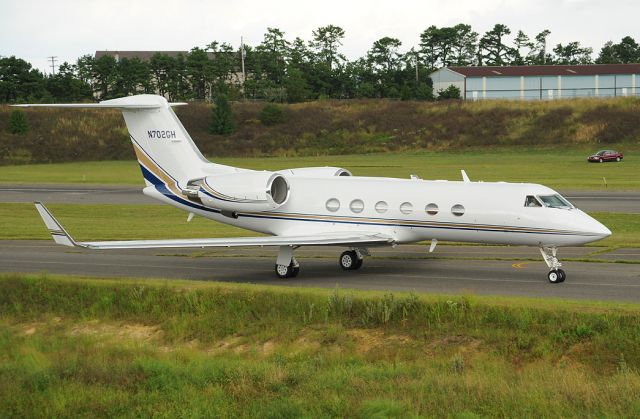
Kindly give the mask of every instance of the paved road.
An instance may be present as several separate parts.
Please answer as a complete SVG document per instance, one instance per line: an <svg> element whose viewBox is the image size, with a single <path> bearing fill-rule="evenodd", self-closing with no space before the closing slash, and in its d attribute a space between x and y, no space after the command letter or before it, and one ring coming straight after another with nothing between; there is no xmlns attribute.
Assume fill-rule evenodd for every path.
<svg viewBox="0 0 640 419"><path fill-rule="evenodd" d="M546 266L540 259L537 249L516 247L442 246L437 249L437 257L427 255L425 246L401 246L395 249L372 250L372 258L367 258L362 270L345 272L337 266L338 248L303 248L295 253L301 264L301 273L296 279L278 280L273 273L275 251L264 249L225 250L200 252L166 249L159 251L91 251L62 247L47 241L0 241L0 272L42 272L85 275L104 277L175 278L308 287L332 288L336 287L375 290L398 290L436 293L516 296L621 301L640 303L640 264L568 262L563 263L569 277L564 284L551 285L546 280ZM597 249L591 248L568 248L561 251L560 256L580 258ZM468 258L500 257L506 260L468 260ZM631 258L640 258L640 252L633 249L627 249ZM522 261L530 258L536 261Z"/></svg>
<svg viewBox="0 0 640 419"><path fill-rule="evenodd" d="M42 201L46 203L69 203L92 204L101 203L124 204L160 204L159 202L143 195L141 191L142 186L113 186L91 185L84 186L70 185L6 185L0 185L0 202L25 202ZM583 191L568 191L563 193L573 204L585 211L600 211L634 213L640 213L640 192L605 192Z"/></svg>

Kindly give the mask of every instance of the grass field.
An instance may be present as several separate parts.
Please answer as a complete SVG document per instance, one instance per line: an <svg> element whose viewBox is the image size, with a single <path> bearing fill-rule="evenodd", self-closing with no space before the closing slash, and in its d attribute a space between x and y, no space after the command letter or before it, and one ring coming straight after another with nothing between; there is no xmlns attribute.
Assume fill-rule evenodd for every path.
<svg viewBox="0 0 640 419"><path fill-rule="evenodd" d="M186 213L172 207L153 205L101 205L53 204L47 206L76 240L114 240L175 238L226 237L252 236L256 233L222 224L196 216L190 223L186 222ZM3 223L3 227L0 231L0 239L49 239L50 236L33 205L26 203L0 203L0 219ZM593 244L598 246L621 247L640 247L640 214L610 213L602 212L590 214L611 229L613 236Z"/></svg>
<svg viewBox="0 0 640 419"><path fill-rule="evenodd" d="M306 417L637 417L640 413L640 306L632 305L507 298L424 296L341 290L307 290L197 282L112 280L5 275L0 280L0 417L152 416L263 417L281 418Z"/></svg>
<svg viewBox="0 0 640 419"><path fill-rule="evenodd" d="M460 169L465 169L472 180L542 183L556 189L567 190L582 189L605 190L605 179L609 190L640 190L640 160L629 156L621 163L591 164L585 163L589 150L538 150L522 148L501 148L485 151L423 153L391 153L360 155L326 156L286 158L211 158L217 163L262 170L274 170L286 168L330 165L347 168L356 175L367 176L385 176L407 178L412 174L428 179L461 180ZM101 162L7 166L0 166L0 183L70 183L143 185L142 177L135 161L105 161Z"/></svg>

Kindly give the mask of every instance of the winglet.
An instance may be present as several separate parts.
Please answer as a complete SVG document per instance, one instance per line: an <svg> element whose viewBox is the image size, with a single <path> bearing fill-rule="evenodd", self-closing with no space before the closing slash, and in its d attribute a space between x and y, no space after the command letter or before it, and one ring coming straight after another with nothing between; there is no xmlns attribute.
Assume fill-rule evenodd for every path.
<svg viewBox="0 0 640 419"><path fill-rule="evenodd" d="M73 247L78 246L78 245L57 220L53 216L45 206L40 202L34 202L35 206L49 231L51 233L52 237L57 244Z"/></svg>

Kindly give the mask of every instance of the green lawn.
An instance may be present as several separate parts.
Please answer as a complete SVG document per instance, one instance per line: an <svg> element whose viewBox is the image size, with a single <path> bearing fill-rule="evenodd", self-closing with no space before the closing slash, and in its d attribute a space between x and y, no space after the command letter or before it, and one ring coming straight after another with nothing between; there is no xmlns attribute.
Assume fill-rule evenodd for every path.
<svg viewBox="0 0 640 419"><path fill-rule="evenodd" d="M114 240L175 238L226 237L252 236L258 234L249 231L229 226L196 216L189 224L186 220L187 213L169 206L149 205L103 205L53 204L47 206L76 240ZM28 203L0 203L0 219L4 225L0 232L0 239L50 239L49 235L33 205ZM593 244L599 246L622 247L640 247L640 214L608 213L604 212L590 214L611 229L613 233L610 238Z"/></svg>
<svg viewBox="0 0 640 419"><path fill-rule="evenodd" d="M640 190L640 161L630 156L621 163L593 164L586 163L586 157L589 152L585 150L532 150L524 149L502 149L479 152L398 153L284 158L211 158L216 162L245 168L274 170L286 168L330 165L344 167L352 171L354 175L404 177L415 174L425 179L438 179L461 180L460 169L465 169L472 180L522 182L540 183L561 190L583 189L604 190L604 178L610 190ZM0 167L0 183L76 183L99 184L144 184L136 161L106 161L98 162L13 166Z"/></svg>
<svg viewBox="0 0 640 419"><path fill-rule="evenodd" d="M515 298L455 297L342 290L316 290L183 281L146 281L5 275L0 277L0 417L156 416L165 417L461 417L638 417L640 413L640 306L631 304L572 302Z"/></svg>

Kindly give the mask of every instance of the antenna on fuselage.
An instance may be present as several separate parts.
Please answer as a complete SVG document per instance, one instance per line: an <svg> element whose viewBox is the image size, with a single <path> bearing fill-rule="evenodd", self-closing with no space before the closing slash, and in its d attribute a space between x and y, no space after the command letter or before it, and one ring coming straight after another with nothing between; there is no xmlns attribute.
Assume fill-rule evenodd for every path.
<svg viewBox="0 0 640 419"><path fill-rule="evenodd" d="M462 169L461 172L463 180L463 182L470 182L470 180L468 176L465 171L465 170Z"/></svg>

